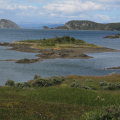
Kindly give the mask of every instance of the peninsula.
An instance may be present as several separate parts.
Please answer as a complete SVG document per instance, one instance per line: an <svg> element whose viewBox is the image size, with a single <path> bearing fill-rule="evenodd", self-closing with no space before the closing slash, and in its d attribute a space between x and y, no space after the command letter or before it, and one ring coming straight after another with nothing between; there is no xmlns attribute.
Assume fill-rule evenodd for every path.
<svg viewBox="0 0 120 120"><path fill-rule="evenodd" d="M43 29L49 29L64 30L95 30L110 31L120 31L120 23L113 23L105 24L97 23L92 21L86 20L73 20L71 21L70 21L64 24L66 25L57 27L53 28L50 28L46 26L43 26L42 30Z"/></svg>
<svg viewBox="0 0 120 120"><path fill-rule="evenodd" d="M17 24L9 20L3 19L1 19L0 22L0 28L20 28Z"/></svg>

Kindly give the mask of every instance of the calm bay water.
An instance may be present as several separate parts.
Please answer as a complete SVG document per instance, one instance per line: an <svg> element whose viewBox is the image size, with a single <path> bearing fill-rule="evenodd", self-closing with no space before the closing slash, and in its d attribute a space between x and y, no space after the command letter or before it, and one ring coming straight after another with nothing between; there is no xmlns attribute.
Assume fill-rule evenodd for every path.
<svg viewBox="0 0 120 120"><path fill-rule="evenodd" d="M13 62L15 61L0 61L0 77L1 75L0 81L0 85L4 85L6 80L8 79L12 79L16 82L22 82L30 80L34 77L35 74L40 75L43 77L58 76L65 76L73 74L74 75L108 75L113 72L115 72L120 73L120 70L104 70L104 68L111 67L120 66L120 52L105 52L101 53L92 53L88 55L95 57L94 58L86 59L59 59L55 59L45 60L41 62L28 64L18 64ZM112 48L120 50L120 38L116 39L104 39L102 38L108 35L114 35L120 32L116 31L81 31L61 30L51 30L31 29L0 29L0 42L8 42L10 43L17 40L38 39L47 38L51 38L56 36L62 36L66 35L69 36L74 37L77 39L81 39L89 43L93 43L101 46L106 47ZM0 45L0 60L12 59L33 58L38 58L34 56L38 53L32 53L22 52L7 50L6 51L7 47L1 47Z"/></svg>

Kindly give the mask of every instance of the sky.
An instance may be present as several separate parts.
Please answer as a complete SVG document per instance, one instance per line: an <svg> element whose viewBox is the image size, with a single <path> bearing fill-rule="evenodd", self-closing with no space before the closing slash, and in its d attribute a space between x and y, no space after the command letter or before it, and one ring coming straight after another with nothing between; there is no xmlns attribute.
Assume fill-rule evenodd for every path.
<svg viewBox="0 0 120 120"><path fill-rule="evenodd" d="M0 0L0 19L7 19L12 21L16 23L21 22L32 22L51 23L65 23L71 20L89 20L94 21L99 23L103 23L120 22L120 0Z"/></svg>

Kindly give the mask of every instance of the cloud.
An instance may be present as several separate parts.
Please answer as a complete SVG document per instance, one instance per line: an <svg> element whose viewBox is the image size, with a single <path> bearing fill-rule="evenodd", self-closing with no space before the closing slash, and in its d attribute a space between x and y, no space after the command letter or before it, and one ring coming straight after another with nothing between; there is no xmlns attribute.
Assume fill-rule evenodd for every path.
<svg viewBox="0 0 120 120"><path fill-rule="evenodd" d="M76 19L80 20L82 19L91 20L108 21L115 17L116 17L115 14L116 10L119 14L120 8L120 0L0 0L0 16L2 17L3 14L7 16L5 18L9 17L10 16L14 19L16 16L16 19L20 20L21 18L27 20L29 16L29 20L35 18L33 19L43 20L41 19L50 20L57 20L66 21L72 19ZM8 15L9 13L9 16Z"/></svg>
<svg viewBox="0 0 120 120"><path fill-rule="evenodd" d="M6 5L2 6L2 9L14 10L17 9L25 10L26 8L26 10L29 9L39 9L35 6L30 6L32 5L28 6L16 4L12 4L10 5ZM1 8L1 7L0 6L0 8Z"/></svg>
<svg viewBox="0 0 120 120"><path fill-rule="evenodd" d="M71 0L67 1L59 2L59 1L55 3L50 3L46 5L43 7L46 11L54 13L58 12L62 14L71 14L71 15L81 12L91 11L98 10L106 10L106 7L101 5L102 4L97 4L93 2L89 1L82 2L82 1L75 0L73 1L74 0Z"/></svg>
<svg viewBox="0 0 120 120"><path fill-rule="evenodd" d="M110 17L106 15L102 15L98 14L92 17L96 18L94 19L99 19L99 18L105 21L111 20L110 19Z"/></svg>

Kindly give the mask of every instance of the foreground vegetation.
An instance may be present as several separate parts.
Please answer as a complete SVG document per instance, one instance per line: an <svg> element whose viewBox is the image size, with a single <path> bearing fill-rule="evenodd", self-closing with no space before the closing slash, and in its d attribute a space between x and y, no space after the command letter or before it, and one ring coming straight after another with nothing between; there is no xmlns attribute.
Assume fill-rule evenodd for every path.
<svg viewBox="0 0 120 120"><path fill-rule="evenodd" d="M0 119L3 120L9 119L16 120L27 120L25 119L34 120L58 120L56 119L63 120L119 120L120 114L120 101L119 103L120 97L120 75L115 74L117 73L112 73L111 75L107 76L75 76L59 77L43 78L40 76L35 75L33 79L27 82L20 83L16 83L12 80L7 80L5 84L5 86L1 86L0 89Z"/></svg>
<svg viewBox="0 0 120 120"><path fill-rule="evenodd" d="M64 48L70 48L79 47L77 48L82 47L101 47L93 44L89 44L82 40L76 39L73 37L67 36L59 37L57 36L54 38L47 39L43 38L45 39L35 40L26 40L16 41L13 43L22 44L29 44L33 46L31 47L40 48L47 48L45 47L50 48L57 48L55 49Z"/></svg>

